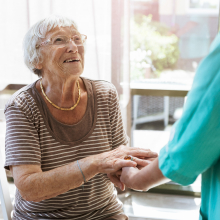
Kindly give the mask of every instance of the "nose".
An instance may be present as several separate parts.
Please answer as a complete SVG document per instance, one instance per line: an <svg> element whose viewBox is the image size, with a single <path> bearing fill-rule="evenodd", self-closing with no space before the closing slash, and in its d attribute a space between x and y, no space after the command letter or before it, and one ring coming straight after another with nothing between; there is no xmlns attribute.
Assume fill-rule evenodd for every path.
<svg viewBox="0 0 220 220"><path fill-rule="evenodd" d="M71 38L67 44L67 52L73 52L74 53L78 52L78 47L77 46Z"/></svg>

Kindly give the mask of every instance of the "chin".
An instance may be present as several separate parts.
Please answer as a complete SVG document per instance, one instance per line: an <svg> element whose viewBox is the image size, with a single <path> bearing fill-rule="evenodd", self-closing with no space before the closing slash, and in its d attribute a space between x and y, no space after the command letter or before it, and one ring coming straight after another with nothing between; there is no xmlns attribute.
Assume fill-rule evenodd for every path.
<svg viewBox="0 0 220 220"><path fill-rule="evenodd" d="M82 69L78 70L72 70L74 69L70 70L63 71L67 73L64 75L73 76L80 76L83 72L83 70Z"/></svg>
<svg viewBox="0 0 220 220"><path fill-rule="evenodd" d="M81 71L79 72L72 72L68 75L74 76L76 76L80 77L83 72Z"/></svg>

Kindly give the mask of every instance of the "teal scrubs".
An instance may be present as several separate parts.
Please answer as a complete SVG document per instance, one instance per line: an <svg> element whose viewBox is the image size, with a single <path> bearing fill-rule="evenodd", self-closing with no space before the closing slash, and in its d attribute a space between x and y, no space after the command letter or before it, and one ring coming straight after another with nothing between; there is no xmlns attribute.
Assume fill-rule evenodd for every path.
<svg viewBox="0 0 220 220"><path fill-rule="evenodd" d="M159 166L164 176L165 176L174 181L183 185L187 185L193 183L199 174L202 174L201 202L200 215L200 220L220 220L220 34L218 34L211 46L210 51L206 58L201 62L196 73L191 91L189 92L182 117L179 121L174 124L170 135L170 139L167 145L161 149L159 156Z"/></svg>

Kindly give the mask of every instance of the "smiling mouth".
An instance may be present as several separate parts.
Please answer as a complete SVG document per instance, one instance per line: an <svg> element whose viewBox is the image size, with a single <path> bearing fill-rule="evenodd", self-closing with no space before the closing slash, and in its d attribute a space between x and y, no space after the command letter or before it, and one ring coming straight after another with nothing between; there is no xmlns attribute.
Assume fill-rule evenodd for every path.
<svg viewBox="0 0 220 220"><path fill-rule="evenodd" d="M67 59L69 60L65 60L64 63L77 62L81 61L78 59Z"/></svg>

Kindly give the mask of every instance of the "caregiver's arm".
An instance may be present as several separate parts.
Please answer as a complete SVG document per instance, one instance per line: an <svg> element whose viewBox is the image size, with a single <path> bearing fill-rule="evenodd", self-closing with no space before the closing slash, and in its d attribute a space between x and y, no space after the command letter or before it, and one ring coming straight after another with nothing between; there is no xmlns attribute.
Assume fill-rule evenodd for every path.
<svg viewBox="0 0 220 220"><path fill-rule="evenodd" d="M126 167L122 168L122 171L120 179L126 186L133 189L146 191L153 187L167 182L170 181L170 180L165 177L164 176L158 166L158 158L152 162L152 163L140 170L138 168L130 167Z"/></svg>

